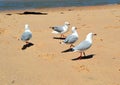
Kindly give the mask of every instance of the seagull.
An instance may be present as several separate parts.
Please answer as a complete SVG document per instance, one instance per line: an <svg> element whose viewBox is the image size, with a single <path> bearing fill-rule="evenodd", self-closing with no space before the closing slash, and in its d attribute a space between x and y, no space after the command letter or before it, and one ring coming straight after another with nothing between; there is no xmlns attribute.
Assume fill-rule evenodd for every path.
<svg viewBox="0 0 120 85"><path fill-rule="evenodd" d="M61 34L61 37L65 37L63 34L68 31L68 26L70 25L69 22L65 22L63 26L58 26L50 27L53 29L52 33L57 34Z"/></svg>
<svg viewBox="0 0 120 85"><path fill-rule="evenodd" d="M92 37L95 35L97 34L95 34L91 32L92 33L89 33L86 37L86 39L76 46L72 48L70 48L64 51L62 51L62 53L69 52L76 52L76 51L80 52L80 56L77 58L80 59L82 58L82 52L85 57L85 51L91 47L92 45Z"/></svg>
<svg viewBox="0 0 120 85"><path fill-rule="evenodd" d="M32 37L32 33L29 28L29 25L27 24L25 24L25 30L21 37L21 40L26 42L26 44L30 43L28 42Z"/></svg>
<svg viewBox="0 0 120 85"><path fill-rule="evenodd" d="M75 43L78 39L79 35L78 37L78 34L76 30L77 28L73 26L72 29L72 34L68 35L65 39L65 40L60 43L62 44L66 43L64 44L71 44L70 47L70 48L75 45L72 44Z"/></svg>

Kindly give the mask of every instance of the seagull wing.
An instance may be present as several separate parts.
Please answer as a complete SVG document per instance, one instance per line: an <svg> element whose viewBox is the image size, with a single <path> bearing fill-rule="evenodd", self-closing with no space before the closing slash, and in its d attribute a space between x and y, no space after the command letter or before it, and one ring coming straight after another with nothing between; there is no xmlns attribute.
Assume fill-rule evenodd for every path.
<svg viewBox="0 0 120 85"><path fill-rule="evenodd" d="M31 36L32 38L32 33L30 32L24 32L21 37L21 40L25 41L30 40Z"/></svg>
<svg viewBox="0 0 120 85"><path fill-rule="evenodd" d="M64 41L64 43L73 43L78 40L78 37L74 35L71 35L67 36L67 37Z"/></svg>
<svg viewBox="0 0 120 85"><path fill-rule="evenodd" d="M64 31L63 26L56 26L56 28L55 26L53 30L59 32L60 33Z"/></svg>
<svg viewBox="0 0 120 85"><path fill-rule="evenodd" d="M82 51L86 50L91 47L92 44L90 42L83 40L85 41L83 41L78 45L73 48L75 51Z"/></svg>

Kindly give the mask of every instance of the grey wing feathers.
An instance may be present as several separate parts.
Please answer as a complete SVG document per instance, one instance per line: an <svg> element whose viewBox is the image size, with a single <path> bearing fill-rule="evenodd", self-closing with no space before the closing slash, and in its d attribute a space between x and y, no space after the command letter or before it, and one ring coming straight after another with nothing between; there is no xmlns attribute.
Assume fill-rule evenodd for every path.
<svg viewBox="0 0 120 85"><path fill-rule="evenodd" d="M77 40L79 40L77 39L79 38L74 35L69 35L64 41L64 43L73 43Z"/></svg>
<svg viewBox="0 0 120 85"><path fill-rule="evenodd" d="M56 26L55 28L54 26L54 31L61 32L63 32L64 31L62 26Z"/></svg>
<svg viewBox="0 0 120 85"><path fill-rule="evenodd" d="M80 51L85 50L91 47L92 44L87 41L82 41L81 43L73 48L75 50L82 50Z"/></svg>
<svg viewBox="0 0 120 85"><path fill-rule="evenodd" d="M21 37L21 40L25 41L30 39L32 37L32 33L28 32L24 32Z"/></svg>

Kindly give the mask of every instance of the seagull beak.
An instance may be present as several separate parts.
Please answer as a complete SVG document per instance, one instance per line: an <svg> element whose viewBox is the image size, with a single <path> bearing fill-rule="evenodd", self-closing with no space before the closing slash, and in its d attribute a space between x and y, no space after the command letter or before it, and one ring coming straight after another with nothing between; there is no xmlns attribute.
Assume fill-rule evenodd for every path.
<svg viewBox="0 0 120 85"><path fill-rule="evenodd" d="M70 23L67 23L67 25L70 25Z"/></svg>
<svg viewBox="0 0 120 85"><path fill-rule="evenodd" d="M96 36L98 34L92 34Z"/></svg>

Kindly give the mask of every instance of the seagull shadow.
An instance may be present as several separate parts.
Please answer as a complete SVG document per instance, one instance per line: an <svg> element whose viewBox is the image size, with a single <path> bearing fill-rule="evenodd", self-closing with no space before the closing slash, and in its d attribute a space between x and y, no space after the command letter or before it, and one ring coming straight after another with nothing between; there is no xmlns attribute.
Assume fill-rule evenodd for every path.
<svg viewBox="0 0 120 85"><path fill-rule="evenodd" d="M24 50L29 47L33 46L35 44L31 43L27 43L29 44L22 45L24 46L20 49Z"/></svg>
<svg viewBox="0 0 120 85"><path fill-rule="evenodd" d="M64 40L66 38L58 37L53 37L53 39L57 39Z"/></svg>
<svg viewBox="0 0 120 85"><path fill-rule="evenodd" d="M84 56L80 59L79 57L72 59L71 60L73 61L85 59L89 59L94 58L92 57L96 54L92 54Z"/></svg>

